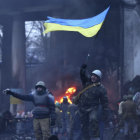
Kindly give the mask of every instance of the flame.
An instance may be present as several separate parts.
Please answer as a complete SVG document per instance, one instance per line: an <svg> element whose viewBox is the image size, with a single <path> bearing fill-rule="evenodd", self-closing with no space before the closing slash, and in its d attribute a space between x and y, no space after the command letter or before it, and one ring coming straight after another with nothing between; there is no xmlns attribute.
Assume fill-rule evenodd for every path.
<svg viewBox="0 0 140 140"><path fill-rule="evenodd" d="M62 103L63 101L63 97L66 96L68 100L68 101L71 105L72 103L71 99L70 99L72 95L76 92L76 87L71 87L67 89L64 95L65 96L58 97L56 101L55 99L55 105L57 102Z"/></svg>
<svg viewBox="0 0 140 140"><path fill-rule="evenodd" d="M76 91L76 87L71 87L67 89L65 93L66 94L71 94L71 95L75 93Z"/></svg>
<svg viewBox="0 0 140 140"><path fill-rule="evenodd" d="M63 101L63 97L61 97L60 102L61 104Z"/></svg>
<svg viewBox="0 0 140 140"><path fill-rule="evenodd" d="M67 97L69 103L72 104L72 100L71 102L70 98Z"/></svg>

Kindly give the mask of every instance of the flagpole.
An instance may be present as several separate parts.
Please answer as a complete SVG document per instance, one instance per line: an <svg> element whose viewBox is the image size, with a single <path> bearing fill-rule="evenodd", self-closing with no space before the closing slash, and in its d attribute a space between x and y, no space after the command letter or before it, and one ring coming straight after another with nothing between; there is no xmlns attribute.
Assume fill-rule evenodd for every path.
<svg viewBox="0 0 140 140"><path fill-rule="evenodd" d="M92 48L92 46L89 46L88 51L88 53L86 57L84 65L85 63L87 66L90 56L90 52ZM94 36L93 40L94 38L94 42L98 36L99 32L98 30L98 33Z"/></svg>

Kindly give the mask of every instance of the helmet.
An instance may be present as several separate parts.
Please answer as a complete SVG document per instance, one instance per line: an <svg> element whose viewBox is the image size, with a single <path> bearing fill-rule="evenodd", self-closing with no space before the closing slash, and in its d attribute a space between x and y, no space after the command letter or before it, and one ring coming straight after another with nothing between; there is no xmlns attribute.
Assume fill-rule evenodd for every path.
<svg viewBox="0 0 140 140"><path fill-rule="evenodd" d="M124 101L128 100L127 99L127 95L124 95L123 98Z"/></svg>
<svg viewBox="0 0 140 140"><path fill-rule="evenodd" d="M42 81L40 81L36 83L35 87L36 89L39 85L40 86L46 89L45 83Z"/></svg>
<svg viewBox="0 0 140 140"><path fill-rule="evenodd" d="M63 102L66 103L68 102L68 100L66 96L63 97Z"/></svg>
<svg viewBox="0 0 140 140"><path fill-rule="evenodd" d="M58 102L56 102L55 105L56 107L60 107L60 103Z"/></svg>
<svg viewBox="0 0 140 140"><path fill-rule="evenodd" d="M133 95L129 94L127 97L128 100L132 100L133 99Z"/></svg>
<svg viewBox="0 0 140 140"><path fill-rule="evenodd" d="M95 70L91 72L93 73L91 74L94 74L100 78L101 80L102 74L100 70Z"/></svg>
<svg viewBox="0 0 140 140"><path fill-rule="evenodd" d="M65 97L64 95L63 99L67 99L66 95Z"/></svg>
<svg viewBox="0 0 140 140"><path fill-rule="evenodd" d="M67 99L67 97L65 95L63 98L63 101L66 101Z"/></svg>

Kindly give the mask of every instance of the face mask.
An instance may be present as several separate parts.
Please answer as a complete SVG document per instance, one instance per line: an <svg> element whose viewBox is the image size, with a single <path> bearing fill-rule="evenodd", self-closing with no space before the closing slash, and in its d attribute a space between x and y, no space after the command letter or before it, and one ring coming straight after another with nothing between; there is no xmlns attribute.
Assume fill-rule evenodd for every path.
<svg viewBox="0 0 140 140"><path fill-rule="evenodd" d="M40 95L44 93L44 89L41 87L39 87L35 90L38 92L36 93Z"/></svg>

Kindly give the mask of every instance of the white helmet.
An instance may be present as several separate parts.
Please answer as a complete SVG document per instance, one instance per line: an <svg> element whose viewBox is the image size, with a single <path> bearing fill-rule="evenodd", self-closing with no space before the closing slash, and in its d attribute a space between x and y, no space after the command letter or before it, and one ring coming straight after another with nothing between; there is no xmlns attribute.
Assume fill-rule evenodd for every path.
<svg viewBox="0 0 140 140"><path fill-rule="evenodd" d="M39 87L37 86L41 86L45 88L46 88L45 83L46 82L40 81L36 83L35 88Z"/></svg>
<svg viewBox="0 0 140 140"><path fill-rule="evenodd" d="M95 70L91 72L93 73L91 74L93 74L97 75L101 80L102 74L100 70Z"/></svg>

